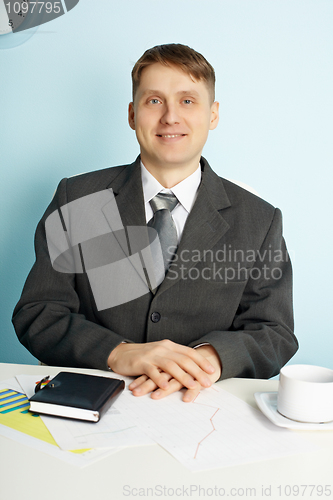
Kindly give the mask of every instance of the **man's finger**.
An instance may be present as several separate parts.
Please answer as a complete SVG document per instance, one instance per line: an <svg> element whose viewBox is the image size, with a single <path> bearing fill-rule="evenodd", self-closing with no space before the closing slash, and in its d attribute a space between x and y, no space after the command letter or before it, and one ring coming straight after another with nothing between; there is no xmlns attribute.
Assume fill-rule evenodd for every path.
<svg viewBox="0 0 333 500"><path fill-rule="evenodd" d="M148 378L152 380L156 385L158 387L164 390L166 390L169 386L167 378L164 375L164 373L168 373L170 376L170 378L172 378L172 374L163 369L161 366L158 368L152 365L148 365L144 367L144 371Z"/></svg>
<svg viewBox="0 0 333 500"><path fill-rule="evenodd" d="M175 379L171 379L169 383L169 385L168 389L164 390L160 389L155 390L151 395L152 399L161 399L175 392L178 392L182 387L181 383L179 381Z"/></svg>
<svg viewBox="0 0 333 500"><path fill-rule="evenodd" d="M199 387L195 389L190 389L186 390L182 399L185 402L192 402L198 395L200 393L201 387Z"/></svg>
<svg viewBox="0 0 333 500"><path fill-rule="evenodd" d="M154 391L154 390L158 389L158 387L155 383L155 382L145 376L144 376L137 378L135 382L139 382L134 387L129 386L129 389L133 391L132 392L134 396L142 396ZM163 377L168 381L172 378L171 377L168 373L163 373Z"/></svg>
<svg viewBox="0 0 333 500"><path fill-rule="evenodd" d="M146 375L142 375L129 384L129 387L128 385L129 390L132 390L144 383L144 382L148 380L148 376Z"/></svg>
<svg viewBox="0 0 333 500"><path fill-rule="evenodd" d="M182 386L192 389L196 388L197 382L204 387L210 387L212 382L211 381L208 374L201 370L199 366L190 358L186 356L175 353L174 354L171 359L159 359L158 362L164 372L169 373L174 378L180 382ZM165 388L158 384L158 385L163 389Z"/></svg>

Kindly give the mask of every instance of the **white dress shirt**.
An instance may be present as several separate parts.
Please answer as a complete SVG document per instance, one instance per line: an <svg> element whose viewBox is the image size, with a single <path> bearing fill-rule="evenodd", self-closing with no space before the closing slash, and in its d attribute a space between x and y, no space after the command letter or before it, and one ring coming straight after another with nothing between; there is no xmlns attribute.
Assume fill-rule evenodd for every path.
<svg viewBox="0 0 333 500"><path fill-rule="evenodd" d="M141 172L146 218L146 224L153 216L153 211L149 202L155 196L160 193L171 193L175 195L179 202L171 213L177 229L178 243L179 244L184 228L186 220L193 206L197 196L197 192L201 181L201 168L199 164L197 169L188 177L170 189L164 188L151 173L147 170L141 161Z"/></svg>

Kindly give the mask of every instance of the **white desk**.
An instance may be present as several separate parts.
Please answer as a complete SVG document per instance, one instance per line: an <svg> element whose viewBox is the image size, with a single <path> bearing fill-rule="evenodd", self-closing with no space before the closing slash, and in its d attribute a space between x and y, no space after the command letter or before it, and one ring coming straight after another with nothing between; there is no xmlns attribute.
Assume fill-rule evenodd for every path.
<svg viewBox="0 0 333 500"><path fill-rule="evenodd" d="M224 496L231 498L271 498L328 499L333 499L333 431L308 432L303 430L302 434L321 447L320 451L278 459L192 474L158 445L128 448L81 469L67 464L57 459L0 436L0 498L4 500L70 500L93 500L98 497L107 500L116 500L140 498L148 499L187 498L195 499L210 498L222 498L223 488L225 492ZM219 383L219 386L241 398L250 404L256 406L253 396L255 391L272 391L277 390L278 381L239 379L230 379ZM0 381L21 374L35 374L39 372L45 373L45 367L25 365L0 364ZM310 496L310 487L303 496L301 487L298 496L288 489L294 485L331 485L331 495L318 495L315 489ZM139 496L139 488L156 488L155 493L162 492L164 486L166 493L146 496ZM49 366L47 370L50 375L57 373L59 368ZM101 373L97 370L72 370L88 373ZM199 487L206 489L206 497L200 494ZM218 494L210 496L215 487Z"/></svg>

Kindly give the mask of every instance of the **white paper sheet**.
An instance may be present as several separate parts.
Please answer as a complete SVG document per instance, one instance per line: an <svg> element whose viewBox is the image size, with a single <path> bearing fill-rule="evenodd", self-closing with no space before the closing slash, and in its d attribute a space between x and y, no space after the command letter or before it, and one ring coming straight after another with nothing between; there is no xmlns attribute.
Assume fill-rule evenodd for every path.
<svg viewBox="0 0 333 500"><path fill-rule="evenodd" d="M14 418L15 422L11 422L12 427L0 422L0 435L13 440L30 447L57 458L70 464L80 467L88 465L118 451L119 448L91 449L79 453L75 453L68 451L64 451L55 445L44 441L38 438L38 425L36 428L36 435L34 435L34 425L30 423L25 423L23 414L19 419L16 414ZM7 389L21 393L24 392L14 377L0 382L0 391ZM15 411L13 412L8 415L13 415ZM16 410L20 413L22 411Z"/></svg>
<svg viewBox="0 0 333 500"><path fill-rule="evenodd" d="M182 396L181 392L173 394L162 400L154 400L147 396L137 398L127 392L117 401L116 406L123 414L131 413L137 424L153 439L189 469L193 471L206 470L281 457L315 450L317 448L302 437L288 430L279 428L270 422L262 413L228 392L214 386L202 391L193 403L185 403L181 400Z"/></svg>
<svg viewBox="0 0 333 500"><path fill-rule="evenodd" d="M100 448L136 446L154 444L154 441L150 438L134 423L132 419L127 417L116 410L110 409L102 418L99 422L95 423L83 422L77 420L63 419L42 415L41 417L57 443L63 450L69 450L79 448L85 448L96 447Z"/></svg>
<svg viewBox="0 0 333 500"><path fill-rule="evenodd" d="M178 392L158 401L152 399L149 395L138 398L133 396L130 391L125 390L111 411L119 410L121 417L121 422L125 422L123 416L130 415L133 422L154 441L162 446L179 461L192 471L206 470L287 456L289 455L313 451L318 448L297 433L275 426L260 412L238 398L214 385L212 388L203 390L192 404L181 401L182 393ZM62 434L67 440L66 433L72 433L71 438L88 439L86 431L77 434L62 430ZM51 419L63 422L71 422L64 419ZM32 377L34 385L36 377ZM127 383L132 379L126 379Z"/></svg>
<svg viewBox="0 0 333 500"><path fill-rule="evenodd" d="M40 416L59 446L64 450L71 450L81 448L108 448L113 447L120 448L130 446L151 445L155 442L145 434L136 424L130 416L130 413L121 414L116 408L112 407L103 416L99 422L95 423L81 421L42 415ZM21 375L16 377L22 388L29 398L33 395L36 382L41 379L41 376L25 375ZM128 384L132 379L123 378Z"/></svg>

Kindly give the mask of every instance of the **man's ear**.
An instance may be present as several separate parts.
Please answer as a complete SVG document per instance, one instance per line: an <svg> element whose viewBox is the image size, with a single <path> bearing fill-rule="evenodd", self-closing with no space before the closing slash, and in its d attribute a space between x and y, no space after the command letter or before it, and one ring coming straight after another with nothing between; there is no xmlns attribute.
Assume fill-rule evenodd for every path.
<svg viewBox="0 0 333 500"><path fill-rule="evenodd" d="M219 120L219 102L215 101L214 102L211 107L211 113L210 130L212 130L216 128L218 124Z"/></svg>
<svg viewBox="0 0 333 500"><path fill-rule="evenodd" d="M132 102L129 103L128 114L128 121L130 126L134 131L135 129L134 110L134 103Z"/></svg>

